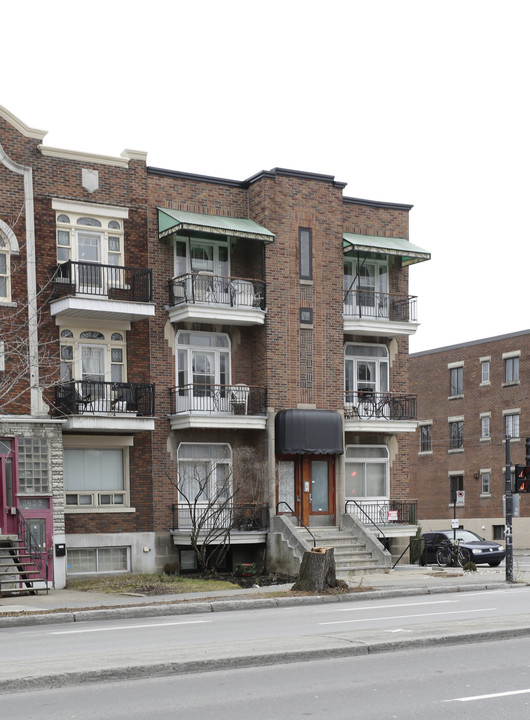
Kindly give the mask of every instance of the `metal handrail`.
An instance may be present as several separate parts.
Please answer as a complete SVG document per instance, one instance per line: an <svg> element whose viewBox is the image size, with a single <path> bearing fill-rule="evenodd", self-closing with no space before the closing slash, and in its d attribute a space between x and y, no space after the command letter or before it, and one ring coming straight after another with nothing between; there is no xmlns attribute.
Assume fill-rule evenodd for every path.
<svg viewBox="0 0 530 720"><path fill-rule="evenodd" d="M312 536L314 548L317 544L315 535L313 534L297 514L286 501L279 501L276 506L276 514L279 514L279 505L285 505L289 510L297 519L301 526L304 527L307 532Z"/></svg>
<svg viewBox="0 0 530 720"><path fill-rule="evenodd" d="M404 295L381 292L367 288L345 290L343 296L344 315L349 317L370 318L400 322L417 322L417 296Z"/></svg>
<svg viewBox="0 0 530 720"><path fill-rule="evenodd" d="M395 568L401 559L405 554L408 550L412 548L413 543L421 543L425 544L425 542L424 538L412 538L411 540L405 549L394 563L392 566L392 569L396 569ZM418 557L418 563L419 561L419 555Z"/></svg>
<svg viewBox="0 0 530 720"><path fill-rule="evenodd" d="M345 514L349 514L348 511L348 506L353 503L366 517L371 524L376 528L385 540L387 539L384 533L381 529L364 510L361 505L354 500L348 499L345 504Z"/></svg>
<svg viewBox="0 0 530 720"><path fill-rule="evenodd" d="M20 510L17 507L17 528L18 536L27 551L39 574L46 585L46 593L48 594L49 563L46 554L40 551L34 553L34 548L40 548L39 544L32 532ZM31 580L25 579L23 583L34 582ZM23 575L22 570L20 575Z"/></svg>
<svg viewBox="0 0 530 720"><path fill-rule="evenodd" d="M152 302L153 298L152 269L126 266L118 266L96 263L69 260L54 267L52 280L54 297L59 297L78 294L104 297L108 299L112 299L139 302Z"/></svg>
<svg viewBox="0 0 530 720"><path fill-rule="evenodd" d="M251 307L265 311L265 285L264 281L254 279L239 277L222 276L207 272L192 272L175 277L168 281L169 293L169 306L173 307L185 303L202 303L227 305L234 308L242 307L247 308Z"/></svg>

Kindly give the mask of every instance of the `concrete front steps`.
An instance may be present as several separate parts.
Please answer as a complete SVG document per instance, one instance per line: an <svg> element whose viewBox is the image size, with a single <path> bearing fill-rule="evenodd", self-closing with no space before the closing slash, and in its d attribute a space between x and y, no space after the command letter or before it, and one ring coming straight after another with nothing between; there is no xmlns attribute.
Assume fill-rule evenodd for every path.
<svg viewBox="0 0 530 720"><path fill-rule="evenodd" d="M311 526L310 529L316 539L317 547L333 547L336 567L336 575L338 579L349 580L370 573L386 573L390 566L390 561L386 558L382 559L379 553L374 552L368 539L361 537L355 537L353 533L336 526L322 526L317 527ZM300 527L295 530L306 542L312 543L312 539L305 528Z"/></svg>

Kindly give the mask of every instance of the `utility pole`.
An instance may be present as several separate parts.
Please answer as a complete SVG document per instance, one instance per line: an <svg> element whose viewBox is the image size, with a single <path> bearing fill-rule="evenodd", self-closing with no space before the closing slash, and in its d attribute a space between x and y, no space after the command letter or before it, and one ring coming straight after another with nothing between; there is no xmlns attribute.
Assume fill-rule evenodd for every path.
<svg viewBox="0 0 530 720"><path fill-rule="evenodd" d="M505 511L506 515L505 538L506 547L505 568L506 568L505 577L507 582L513 582L513 544L512 529L513 507L511 469L510 438L506 436L505 443Z"/></svg>

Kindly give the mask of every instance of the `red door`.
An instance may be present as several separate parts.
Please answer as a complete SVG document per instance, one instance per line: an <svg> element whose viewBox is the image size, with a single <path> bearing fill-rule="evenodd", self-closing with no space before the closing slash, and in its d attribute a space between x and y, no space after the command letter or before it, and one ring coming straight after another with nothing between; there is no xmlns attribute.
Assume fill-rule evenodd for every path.
<svg viewBox="0 0 530 720"><path fill-rule="evenodd" d="M17 442L16 438L0 438L0 534L9 535L18 535L16 511L18 506L18 468L16 460L17 454Z"/></svg>

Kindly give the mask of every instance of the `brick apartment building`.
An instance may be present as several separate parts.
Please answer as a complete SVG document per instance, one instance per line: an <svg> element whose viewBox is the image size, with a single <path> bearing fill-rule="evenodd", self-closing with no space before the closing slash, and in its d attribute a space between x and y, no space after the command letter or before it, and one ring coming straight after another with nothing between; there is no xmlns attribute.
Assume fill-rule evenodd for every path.
<svg viewBox="0 0 530 720"><path fill-rule="evenodd" d="M330 176L277 168L237 181L147 167L145 153L126 151L118 158L53 149L43 145L44 132L32 129L0 107L0 471L0 543L18 542L28 533L48 558L58 588L70 574L159 570L168 562L194 569L193 532L211 546L222 543L216 529L230 527L227 565L245 561L266 562L270 568L294 567L290 554L294 525L341 527L346 514L365 533L374 520L384 526L388 546L414 533L415 506L410 502L408 439L417 426L415 397L409 393L408 338L417 328L416 299L408 295L408 266L429 259L429 254L408 241L408 216L412 206L344 197L344 185Z"/></svg>
<svg viewBox="0 0 530 720"><path fill-rule="evenodd" d="M417 396L419 425L415 449L411 454L411 495L418 499L418 514L423 530L448 529L454 514L454 502L457 491L463 492L456 507L456 515L461 525L489 539L502 540L505 526L503 499L505 488L506 450L505 438L510 436L510 454L512 475L515 464L525 464L525 438L530 436L530 398L529 394L530 362L530 329L518 332L411 354L410 359L410 387ZM530 497L522 493L518 499L520 516L513 519L514 548L530 548Z"/></svg>

